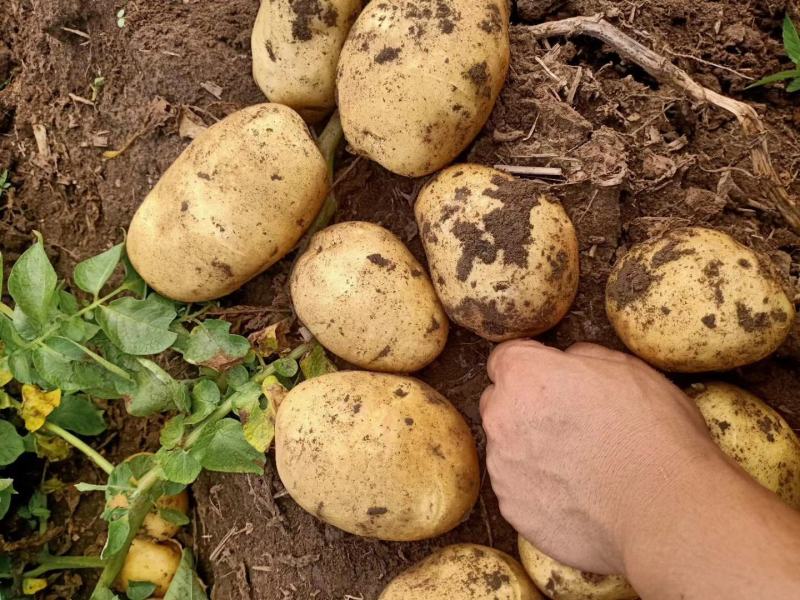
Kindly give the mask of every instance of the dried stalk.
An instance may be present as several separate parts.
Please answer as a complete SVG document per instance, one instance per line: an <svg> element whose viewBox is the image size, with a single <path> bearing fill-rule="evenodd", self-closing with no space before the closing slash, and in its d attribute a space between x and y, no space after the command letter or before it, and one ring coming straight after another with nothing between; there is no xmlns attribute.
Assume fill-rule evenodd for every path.
<svg viewBox="0 0 800 600"><path fill-rule="evenodd" d="M794 232L800 234L800 211L796 199L790 196L772 164L768 148L766 128L756 112L750 105L722 95L697 83L684 71L665 58L630 37L603 19L601 15L570 18L527 27L528 31L537 39L561 36L584 35L598 39L610 46L622 57L637 64L660 82L681 89L696 101L708 103L730 112L736 117L751 144L751 158L755 175L763 181L765 194L770 203L781 215Z"/></svg>

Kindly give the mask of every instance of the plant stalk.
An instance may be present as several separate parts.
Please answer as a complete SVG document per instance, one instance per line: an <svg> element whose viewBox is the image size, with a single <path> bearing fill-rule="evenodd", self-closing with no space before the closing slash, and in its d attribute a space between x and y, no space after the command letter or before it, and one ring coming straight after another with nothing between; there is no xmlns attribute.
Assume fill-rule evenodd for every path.
<svg viewBox="0 0 800 600"><path fill-rule="evenodd" d="M24 578L35 578L54 570L97 568L103 568L107 562L99 556L54 556L48 558L40 563L38 567L22 574Z"/></svg>
<svg viewBox="0 0 800 600"><path fill-rule="evenodd" d="M61 427L53 423L45 422L41 429L58 436L74 447L82 452L88 457L100 468L107 474L111 474L114 469L114 465L107 460L95 450L79 438Z"/></svg>

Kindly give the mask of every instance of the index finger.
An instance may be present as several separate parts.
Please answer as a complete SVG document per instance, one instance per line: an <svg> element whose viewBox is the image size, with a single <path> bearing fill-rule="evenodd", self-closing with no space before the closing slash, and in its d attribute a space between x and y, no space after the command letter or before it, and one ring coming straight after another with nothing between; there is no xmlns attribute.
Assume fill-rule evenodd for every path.
<svg viewBox="0 0 800 600"><path fill-rule="evenodd" d="M496 383L502 372L509 368L513 369L517 366L521 367L534 363L536 355L542 352L549 353L559 351L533 340L513 340L515 341L504 342L495 347L489 357L487 364L487 370L489 378L492 382Z"/></svg>

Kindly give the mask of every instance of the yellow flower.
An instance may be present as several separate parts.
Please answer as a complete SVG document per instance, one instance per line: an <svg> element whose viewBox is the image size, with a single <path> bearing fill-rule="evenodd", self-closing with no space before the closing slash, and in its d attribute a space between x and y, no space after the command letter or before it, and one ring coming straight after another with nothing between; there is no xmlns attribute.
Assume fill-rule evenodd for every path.
<svg viewBox="0 0 800 600"><path fill-rule="evenodd" d="M60 405L61 399L61 390L57 389L49 392L45 392L35 385L26 384L22 386L22 395L23 401L21 415L24 421L26 429L32 432L36 431L43 426L47 417L54 409Z"/></svg>

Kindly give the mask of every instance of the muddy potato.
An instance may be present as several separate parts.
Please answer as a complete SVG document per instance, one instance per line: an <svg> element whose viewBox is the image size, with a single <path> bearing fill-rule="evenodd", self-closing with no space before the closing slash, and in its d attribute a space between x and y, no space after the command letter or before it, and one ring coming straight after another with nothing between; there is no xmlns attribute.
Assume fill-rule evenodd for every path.
<svg viewBox="0 0 800 600"><path fill-rule="evenodd" d="M567 313L577 291L579 272L578 244L574 228L562 205L545 195L531 182L515 178L489 167L471 164L459 164L444 170L421 190L415 206L415 212L435 288L449 316L457 323L492 341L536 335L554 326Z"/></svg>
<svg viewBox="0 0 800 600"><path fill-rule="evenodd" d="M538 588L553 600L635 600L639 596L622 575L602 575L581 571L558 562L543 553L525 539L520 536L518 540L519 552L523 566Z"/></svg>
<svg viewBox="0 0 800 600"><path fill-rule="evenodd" d="M800 442L791 428L781 416L757 397L733 385L717 382L693 386L686 392L694 399L705 419L714 440L725 453L736 461L756 480L782 498L788 504L800 510Z"/></svg>
<svg viewBox="0 0 800 600"><path fill-rule="evenodd" d="M383 591L378 600L539 600L541 597L520 564L515 559L501 551L489 547L470 544L460 544L445 547L396 577Z"/></svg>
<svg viewBox="0 0 800 600"><path fill-rule="evenodd" d="M133 541L121 570L115 583L115 587L118 591L127 592L130 582L149 582L155 584L158 588L152 593L156 597L163 597L166 593L180 563L181 557L180 545L175 541L160 542L144 537L137 537Z"/></svg>
<svg viewBox="0 0 800 600"><path fill-rule="evenodd" d="M423 368L443 350L448 334L448 321L427 274L403 243L389 231L379 226L364 222L347 222L328 227L314 236L307 250L297 262L290 283L292 301L299 318L326 348L358 367L376 371L411 372Z"/></svg>
<svg viewBox="0 0 800 600"><path fill-rule="evenodd" d="M678 229L634 246L615 266L608 281L606 293L606 305L609 318L620 338L634 353L661 369L679 372L696 372L731 369L760 360L774 351L789 334L795 314L794 307L766 258L758 255L726 234L708 229L696 227Z"/></svg>
<svg viewBox="0 0 800 600"><path fill-rule="evenodd" d="M134 266L149 285L164 296L184 302L199 302L221 297L233 291L280 259L293 247L316 216L329 189L329 179L326 162L300 116L289 108L274 104L261 104L238 111L211 127L196 138L166 171L134 215L127 238L127 252Z"/></svg>
<svg viewBox="0 0 800 600"><path fill-rule="evenodd" d="M155 509L146 515L142 526L141 531L150 537L157 540L165 540L174 537L180 529L179 526L166 519L159 514L159 509L164 510L169 509L178 511L186 515L189 508L189 499L187 490L184 490L178 494L173 496L162 496L156 503ZM125 495L119 494L111 499L109 503L109 508L128 508L128 501Z"/></svg>
<svg viewBox="0 0 800 600"><path fill-rule="evenodd" d="M477 499L480 477L476 447L468 426L457 410L442 396L421 381L407 377L358 371L342 371L308 380L291 390L280 405L276 422L276 461L279 475L286 489L299 505L325 522L356 535L392 541L410 541L431 538L449 531L466 517Z"/></svg>
<svg viewBox="0 0 800 600"><path fill-rule="evenodd" d="M391 171L406 176L420 176L432 173L452 162L471 142L486 122L503 85L509 65L508 8L505 0L386 0L368 4L356 21L342 50L337 77L338 101L345 137L353 150L379 163Z"/></svg>
<svg viewBox="0 0 800 600"><path fill-rule="evenodd" d="M349 31L363 4L363 0L319 0L315 2L300 2L296 0L262 0L251 36L254 80L270 101L286 105L294 109L307 121L313 123L320 121L335 108L335 78L340 52Z"/></svg>

